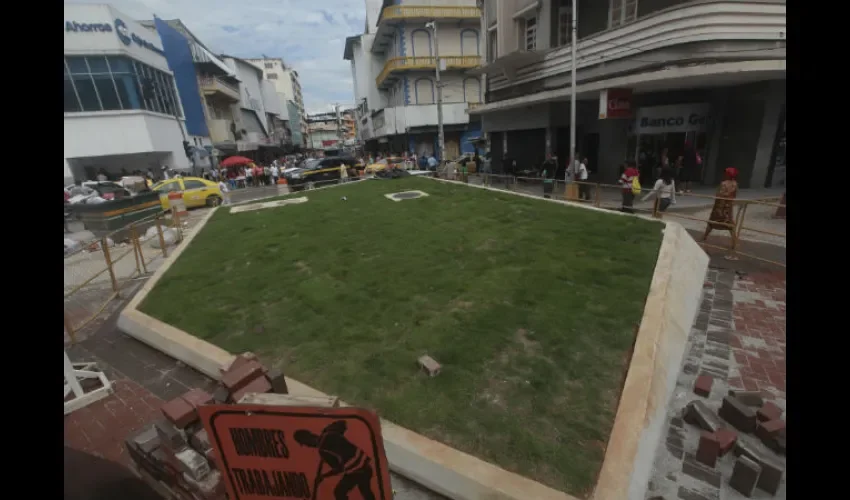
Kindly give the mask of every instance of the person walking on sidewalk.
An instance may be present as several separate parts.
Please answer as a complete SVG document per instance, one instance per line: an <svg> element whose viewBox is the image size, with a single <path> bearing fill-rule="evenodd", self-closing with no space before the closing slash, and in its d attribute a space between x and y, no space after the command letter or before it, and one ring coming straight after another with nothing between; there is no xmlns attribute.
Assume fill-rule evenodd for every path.
<svg viewBox="0 0 850 500"><path fill-rule="evenodd" d="M551 198L554 185L554 177L557 165L553 158L553 156L550 152L546 157L546 159L542 165L541 177L543 178L543 197L547 199Z"/></svg>
<svg viewBox="0 0 850 500"><path fill-rule="evenodd" d="M222 194L223 201L223 205L230 205L230 191L228 187L227 182L226 184L223 179L218 182L218 186Z"/></svg>
<svg viewBox="0 0 850 500"><path fill-rule="evenodd" d="M270 167L270 171L273 185L275 186L278 184L279 174L279 169L275 159L275 163Z"/></svg>
<svg viewBox="0 0 850 500"><path fill-rule="evenodd" d="M579 200L583 200L590 201L591 199L590 191L591 186L587 183L589 176L587 167L588 159L585 155L579 163L577 168L576 179L581 184L578 184L579 196Z"/></svg>
<svg viewBox="0 0 850 500"><path fill-rule="evenodd" d="M625 163L625 168L619 180L622 191L622 206L621 211L625 213L634 213L633 203L636 193L634 192L635 188L634 184L636 179L639 177L639 172L634 161L630 160Z"/></svg>
<svg viewBox="0 0 850 500"><path fill-rule="evenodd" d="M738 185L737 181L738 171L735 167L730 167L725 170L725 179L721 183L717 190L716 197L702 241L706 241L708 237L713 229L729 230L732 240L733 248L737 247L737 240L733 215L733 211L738 191Z"/></svg>
<svg viewBox="0 0 850 500"><path fill-rule="evenodd" d="M675 183L673 179L673 172L668 168L661 168L660 177L656 182L652 190L643 197L641 201L646 201L654 195L658 197L659 201L658 210L663 213L670 205L676 203L675 192Z"/></svg>

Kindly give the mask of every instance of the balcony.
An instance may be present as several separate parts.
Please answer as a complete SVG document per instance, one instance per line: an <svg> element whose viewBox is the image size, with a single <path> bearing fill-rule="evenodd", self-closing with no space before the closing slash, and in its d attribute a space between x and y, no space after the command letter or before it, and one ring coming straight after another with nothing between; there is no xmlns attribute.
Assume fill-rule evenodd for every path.
<svg viewBox="0 0 850 500"><path fill-rule="evenodd" d="M230 83L218 77L208 76L202 76L198 78L201 90L205 96L219 98L234 103L240 101L240 94L238 86Z"/></svg>
<svg viewBox="0 0 850 500"><path fill-rule="evenodd" d="M231 120L221 119L211 119L207 121L207 123L209 129L210 137L213 143L220 143L233 142L234 138L231 131Z"/></svg>
<svg viewBox="0 0 850 500"><path fill-rule="evenodd" d="M385 88L384 85L389 85L396 81L398 75L404 72L416 70L436 70L436 58L431 56L423 57L397 57L388 59L382 71L376 79L377 88ZM477 67L481 62L481 56L443 56L439 57L444 61L444 67L440 67L442 71L457 69L467 69Z"/></svg>
<svg viewBox="0 0 850 500"><path fill-rule="evenodd" d="M648 70L652 67L671 66L703 62L785 59L786 6L783 0L701 0L679 4L650 14L622 26L586 36L578 42L577 51L581 56L577 62L578 81L599 80L611 76ZM547 87L568 84L571 64L571 46L563 46L540 54L536 61L523 60L514 52L476 69L472 72L487 74L489 89L494 91L545 79Z"/></svg>
<svg viewBox="0 0 850 500"><path fill-rule="evenodd" d="M408 6L398 5L384 8L378 20L377 32L374 41L370 50L374 53L383 53L391 42L393 34L400 23L423 23L432 21L443 22L450 22L456 25L463 24L480 25L481 11L478 7L450 6Z"/></svg>

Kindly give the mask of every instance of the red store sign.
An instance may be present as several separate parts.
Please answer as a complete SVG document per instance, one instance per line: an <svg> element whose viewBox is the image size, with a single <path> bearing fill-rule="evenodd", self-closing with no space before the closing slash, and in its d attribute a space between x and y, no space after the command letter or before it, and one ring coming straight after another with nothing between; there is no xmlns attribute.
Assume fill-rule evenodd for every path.
<svg viewBox="0 0 850 500"><path fill-rule="evenodd" d="M599 119L620 118L630 118L632 115L632 89L607 89L600 91Z"/></svg>

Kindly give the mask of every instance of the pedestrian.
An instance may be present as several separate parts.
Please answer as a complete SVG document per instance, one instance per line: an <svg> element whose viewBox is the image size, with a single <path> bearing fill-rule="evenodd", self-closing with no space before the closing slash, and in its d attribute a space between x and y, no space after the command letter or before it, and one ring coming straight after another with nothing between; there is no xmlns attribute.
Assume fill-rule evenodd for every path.
<svg viewBox="0 0 850 500"><path fill-rule="evenodd" d="M267 165L263 167L263 184L266 185L270 185L271 183L271 171L270 167Z"/></svg>
<svg viewBox="0 0 850 500"><path fill-rule="evenodd" d="M685 150L683 156L681 175L682 189L684 193L691 193L692 183L697 182L699 178L699 172L698 155L690 140L685 142Z"/></svg>
<svg viewBox="0 0 850 500"><path fill-rule="evenodd" d="M270 171L273 183L275 186L278 184L279 174L279 168L276 163L271 166Z"/></svg>
<svg viewBox="0 0 850 500"><path fill-rule="evenodd" d="M347 182L348 177L347 166L343 163L339 166L340 183L343 183Z"/></svg>
<svg viewBox="0 0 850 500"><path fill-rule="evenodd" d="M621 211L625 213L634 213L633 206L635 195L640 193L640 187L638 179L639 175L639 171L636 166L636 161L630 160L626 162L624 170L619 180L622 193L622 206Z"/></svg>
<svg viewBox="0 0 850 500"><path fill-rule="evenodd" d="M541 175L543 179L543 197L550 200L554 185L554 177L557 167L552 154L547 154L546 159L541 166L542 170Z"/></svg>
<svg viewBox="0 0 850 500"><path fill-rule="evenodd" d="M658 197L658 211L665 212L670 205L676 203L675 192L675 182L673 178L673 172L669 167L661 169L660 177L656 182L652 190L643 197L641 201L646 201L654 195Z"/></svg>
<svg viewBox="0 0 850 500"><path fill-rule="evenodd" d="M253 164L249 164L245 169L245 185L246 187L255 185L254 184L253 177Z"/></svg>
<svg viewBox="0 0 850 500"><path fill-rule="evenodd" d="M716 193L716 197L702 241L706 240L713 229L729 230L731 236L734 249L737 244L737 238L735 230L735 225L733 217L733 211L738 191L738 185L737 181L738 171L735 167L731 167L724 170L725 177L719 186Z"/></svg>
<svg viewBox="0 0 850 500"><path fill-rule="evenodd" d="M223 180L218 181L218 186L222 194L223 201L223 205L231 205L230 196L230 191L227 185Z"/></svg>
<svg viewBox="0 0 850 500"><path fill-rule="evenodd" d="M591 185L587 182L589 175L587 167L588 158L586 156L581 158L576 175L577 177L579 193L579 200L583 200L590 201L591 197L590 192Z"/></svg>
<svg viewBox="0 0 850 500"><path fill-rule="evenodd" d="M438 163L438 162L433 153L428 157L427 161L428 169L431 170L436 170Z"/></svg>
<svg viewBox="0 0 850 500"><path fill-rule="evenodd" d="M162 173L163 177L163 180L169 180L170 178L168 167L167 165L163 165L161 168Z"/></svg>

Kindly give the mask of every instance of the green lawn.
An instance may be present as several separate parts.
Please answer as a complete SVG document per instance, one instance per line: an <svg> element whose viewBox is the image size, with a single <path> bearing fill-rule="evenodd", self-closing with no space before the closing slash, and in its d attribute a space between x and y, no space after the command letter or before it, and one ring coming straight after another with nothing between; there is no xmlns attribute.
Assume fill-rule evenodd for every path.
<svg viewBox="0 0 850 500"><path fill-rule="evenodd" d="M233 352L251 351L283 368L287 375L351 403L371 408L390 421L576 496L589 495L601 464L616 409L628 352L641 316L661 240L662 224L417 178L367 182L306 193L308 203L237 214L221 208L141 305L143 311ZM417 371L416 359L427 352L444 366L441 375L430 379ZM382 195L410 189L424 189L431 197L396 203Z"/></svg>

